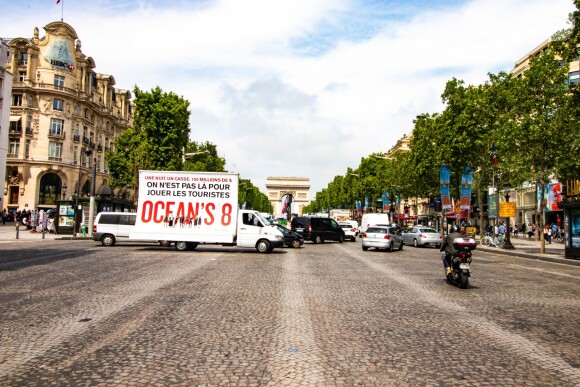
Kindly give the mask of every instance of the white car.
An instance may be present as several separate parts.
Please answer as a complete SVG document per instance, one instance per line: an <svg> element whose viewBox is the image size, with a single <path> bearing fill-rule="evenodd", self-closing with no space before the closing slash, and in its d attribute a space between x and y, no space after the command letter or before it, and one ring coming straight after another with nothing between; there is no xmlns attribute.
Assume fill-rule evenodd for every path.
<svg viewBox="0 0 580 387"><path fill-rule="evenodd" d="M355 241L356 239L357 231L357 227L353 226L354 225L350 223L352 222L345 221L341 221L337 223L339 224L339 225L343 230L345 235L345 239L350 239L351 241Z"/></svg>

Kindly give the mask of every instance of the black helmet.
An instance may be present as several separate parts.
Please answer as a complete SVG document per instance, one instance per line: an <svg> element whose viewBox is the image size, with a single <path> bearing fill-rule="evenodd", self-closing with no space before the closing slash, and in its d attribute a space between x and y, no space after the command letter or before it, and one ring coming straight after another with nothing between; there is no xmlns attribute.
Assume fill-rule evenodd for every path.
<svg viewBox="0 0 580 387"><path fill-rule="evenodd" d="M452 233L459 232L459 228L455 225L454 225L451 227L451 231Z"/></svg>

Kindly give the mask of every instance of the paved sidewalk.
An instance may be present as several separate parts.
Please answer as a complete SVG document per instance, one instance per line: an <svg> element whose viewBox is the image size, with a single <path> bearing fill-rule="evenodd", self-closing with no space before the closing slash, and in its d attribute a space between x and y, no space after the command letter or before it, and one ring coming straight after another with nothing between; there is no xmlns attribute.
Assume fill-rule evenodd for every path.
<svg viewBox="0 0 580 387"><path fill-rule="evenodd" d="M565 259L564 243L551 242L553 243L549 244L546 242L544 254L540 253L541 241L536 241L523 237L516 238L512 236L511 241L515 249L511 250L507 250L500 247L486 247L479 244L479 235L476 239L478 243L477 250L512 256L516 256L524 258L534 259L580 266L580 260L570 259Z"/></svg>
<svg viewBox="0 0 580 387"><path fill-rule="evenodd" d="M43 239L43 234L38 232L33 233L26 229L26 226L19 223L19 229L17 234L15 222L8 222L5 224L0 223L0 243L20 241L25 242L46 240L45 241L72 239L91 239L87 237L74 237L70 234L64 235L57 235L53 233L45 233Z"/></svg>

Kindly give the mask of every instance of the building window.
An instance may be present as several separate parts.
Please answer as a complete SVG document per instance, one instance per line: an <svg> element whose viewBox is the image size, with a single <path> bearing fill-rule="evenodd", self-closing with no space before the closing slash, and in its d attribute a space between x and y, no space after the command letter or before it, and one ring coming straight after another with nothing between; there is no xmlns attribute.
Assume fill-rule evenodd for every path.
<svg viewBox="0 0 580 387"><path fill-rule="evenodd" d="M51 118L51 123L49 135L52 136L62 136L63 131L63 127L64 121L60 119Z"/></svg>
<svg viewBox="0 0 580 387"><path fill-rule="evenodd" d="M101 158L100 155L97 159L97 162L96 169L100 171L101 167Z"/></svg>
<svg viewBox="0 0 580 387"><path fill-rule="evenodd" d="M24 81L26 77L26 71L19 71L18 78L19 82L24 82Z"/></svg>
<svg viewBox="0 0 580 387"><path fill-rule="evenodd" d="M55 89L62 90L64 89L64 85L65 77L61 75L55 75L54 78L54 85Z"/></svg>
<svg viewBox="0 0 580 387"><path fill-rule="evenodd" d="M13 94L12 102L12 106L22 106L22 95L20 94Z"/></svg>
<svg viewBox="0 0 580 387"><path fill-rule="evenodd" d="M20 139L10 139L9 146L8 154L12 156L17 156L19 153Z"/></svg>
<svg viewBox="0 0 580 387"><path fill-rule="evenodd" d="M570 72L569 75L568 81L569 85L575 85L580 84L580 71L572 71L574 72Z"/></svg>
<svg viewBox="0 0 580 387"><path fill-rule="evenodd" d="M26 129L26 133L29 134L33 133L32 132L32 116L30 113L27 117Z"/></svg>
<svg viewBox="0 0 580 387"><path fill-rule="evenodd" d="M73 164L76 165L78 164L78 146L75 146L73 149Z"/></svg>
<svg viewBox="0 0 580 387"><path fill-rule="evenodd" d="M62 99L54 98L53 101L53 110L63 111L63 105L64 103Z"/></svg>
<svg viewBox="0 0 580 387"><path fill-rule="evenodd" d="M21 119L19 119L15 121L10 121L9 128L9 133L20 133L22 132Z"/></svg>
<svg viewBox="0 0 580 387"><path fill-rule="evenodd" d="M25 157L27 158L29 157L30 149L30 140L26 140L25 143Z"/></svg>
<svg viewBox="0 0 580 387"><path fill-rule="evenodd" d="M62 144L63 143L50 141L49 144L49 159L52 160L58 160L60 161L62 153Z"/></svg>
<svg viewBox="0 0 580 387"><path fill-rule="evenodd" d="M21 52L20 54L19 65L27 65L28 63L28 53L26 52Z"/></svg>

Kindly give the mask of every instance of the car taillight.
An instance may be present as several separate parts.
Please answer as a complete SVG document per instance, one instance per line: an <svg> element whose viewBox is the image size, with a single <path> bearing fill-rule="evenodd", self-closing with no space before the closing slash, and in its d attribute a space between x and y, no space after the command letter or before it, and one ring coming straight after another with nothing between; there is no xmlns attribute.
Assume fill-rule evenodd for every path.
<svg viewBox="0 0 580 387"><path fill-rule="evenodd" d="M97 231L97 226L95 225L93 225L93 233L96 233Z"/></svg>
<svg viewBox="0 0 580 387"><path fill-rule="evenodd" d="M366 233L363 233L362 236L364 238L368 237L367 236Z"/></svg>
<svg viewBox="0 0 580 387"><path fill-rule="evenodd" d="M421 235L420 233L419 238L425 238L426 236L422 234Z"/></svg>
<svg viewBox="0 0 580 387"><path fill-rule="evenodd" d="M384 237L384 239L390 239L390 234L386 234Z"/></svg>
<svg viewBox="0 0 580 387"><path fill-rule="evenodd" d="M350 231L353 232L357 231L353 228L352 227Z"/></svg>
<svg viewBox="0 0 580 387"><path fill-rule="evenodd" d="M443 239L443 235L440 235L440 239Z"/></svg>
<svg viewBox="0 0 580 387"><path fill-rule="evenodd" d="M308 227L308 232L311 233L312 231L312 227L310 224Z"/></svg>

